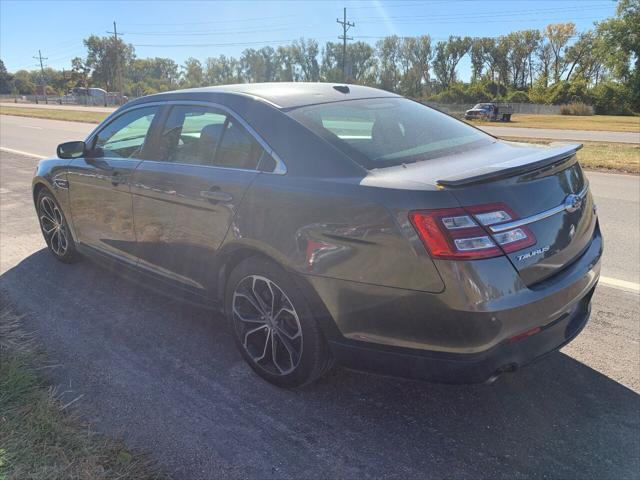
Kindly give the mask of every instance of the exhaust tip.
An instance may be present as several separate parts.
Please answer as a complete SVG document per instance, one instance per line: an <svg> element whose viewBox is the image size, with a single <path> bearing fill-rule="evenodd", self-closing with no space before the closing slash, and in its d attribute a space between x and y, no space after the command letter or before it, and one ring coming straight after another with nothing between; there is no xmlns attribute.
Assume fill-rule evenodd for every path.
<svg viewBox="0 0 640 480"><path fill-rule="evenodd" d="M484 384L489 385L495 383L497 379L504 375L505 373L509 373L513 372L517 370L518 365L513 363L511 364L507 364L503 366L498 369L486 380L485 380Z"/></svg>

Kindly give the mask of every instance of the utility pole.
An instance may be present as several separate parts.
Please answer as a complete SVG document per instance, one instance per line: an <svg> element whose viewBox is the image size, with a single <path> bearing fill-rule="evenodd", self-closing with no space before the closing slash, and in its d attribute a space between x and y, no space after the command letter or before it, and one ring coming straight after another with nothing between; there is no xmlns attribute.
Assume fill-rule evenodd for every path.
<svg viewBox="0 0 640 480"><path fill-rule="evenodd" d="M119 100L119 104L123 104L122 79L122 72L120 66L120 58L118 42L118 35L116 21L113 21L113 32L105 32L114 35L115 70L114 77L114 86L118 93ZM104 102L107 107L107 99L105 96ZM121 32L120 35L124 35Z"/></svg>
<svg viewBox="0 0 640 480"><path fill-rule="evenodd" d="M347 40L353 40L353 37L347 37L347 33L350 27L355 27L355 23L349 22L347 21L346 6L343 10L343 20L337 19L337 23L341 24L343 28L343 35L339 36L338 38L343 40L343 52L342 61L343 81L347 82L346 81L346 48Z"/></svg>
<svg viewBox="0 0 640 480"><path fill-rule="evenodd" d="M41 52L42 51L38 50L38 56L36 57L37 56L31 57L37 60L39 60L39 64L41 69L41 87L43 88L43 92L46 104L48 103L47 99L46 88L46 82L44 70L43 60L47 60L49 58L45 57L42 57ZM38 99L36 94L36 104Z"/></svg>

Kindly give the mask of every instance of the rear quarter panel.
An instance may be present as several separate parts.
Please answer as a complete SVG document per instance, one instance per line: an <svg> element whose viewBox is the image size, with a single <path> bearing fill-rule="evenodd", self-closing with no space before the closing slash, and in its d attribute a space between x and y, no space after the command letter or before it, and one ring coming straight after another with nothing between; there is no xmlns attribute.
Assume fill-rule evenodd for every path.
<svg viewBox="0 0 640 480"><path fill-rule="evenodd" d="M414 196L419 194L421 205L429 204L429 197L442 192L415 192L363 186L358 179L332 178L317 179L261 174L248 190L225 240L225 245L244 244L260 249L283 265L301 274L327 277L370 284L432 292L442 292L444 285L432 261L416 237L407 217L408 205L416 205Z"/></svg>

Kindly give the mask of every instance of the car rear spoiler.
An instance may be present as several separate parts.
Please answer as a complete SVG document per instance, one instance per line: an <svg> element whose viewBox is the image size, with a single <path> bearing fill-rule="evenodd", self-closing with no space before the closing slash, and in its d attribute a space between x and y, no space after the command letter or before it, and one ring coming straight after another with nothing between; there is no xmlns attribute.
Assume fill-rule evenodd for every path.
<svg viewBox="0 0 640 480"><path fill-rule="evenodd" d="M572 159L578 150L582 149L582 144L570 144L542 150L538 152L508 160L504 162L491 164L477 168L473 170L461 172L442 179L437 180L437 185L444 187L458 187L465 186L493 181L518 175L555 164L559 165Z"/></svg>

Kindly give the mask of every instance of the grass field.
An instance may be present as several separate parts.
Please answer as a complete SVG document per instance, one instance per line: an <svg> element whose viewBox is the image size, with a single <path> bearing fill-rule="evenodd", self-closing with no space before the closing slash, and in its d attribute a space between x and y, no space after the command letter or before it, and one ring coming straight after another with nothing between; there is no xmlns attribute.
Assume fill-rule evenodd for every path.
<svg viewBox="0 0 640 480"><path fill-rule="evenodd" d="M604 115L582 116L554 115L535 115L513 114L511 122L505 122L467 121L467 122L477 126L486 126L516 127L550 129L583 130L604 131L635 132L640 132L640 116L610 116Z"/></svg>
<svg viewBox="0 0 640 480"><path fill-rule="evenodd" d="M617 143L591 142L584 142L583 147L578 153L578 159L580 163L585 169L636 174L640 174L640 145L625 144ZM505 140L527 143L544 144L551 144L552 140L539 140L526 138L506 137L501 137Z"/></svg>
<svg viewBox="0 0 640 480"><path fill-rule="evenodd" d="M14 107L0 106L0 114L28 117L67 121L74 121L88 123L99 123L107 117L109 113L105 112L97 112L73 110L42 109L23 107Z"/></svg>
<svg viewBox="0 0 640 480"><path fill-rule="evenodd" d="M128 450L122 443L91 432L89 426L82 423L73 409L73 400L63 403L53 388L47 386L41 375L47 366L44 357L37 352L33 338L23 332L19 318L5 310L0 315L0 480L29 479L33 480L66 479L145 479L164 478L145 456Z"/></svg>

